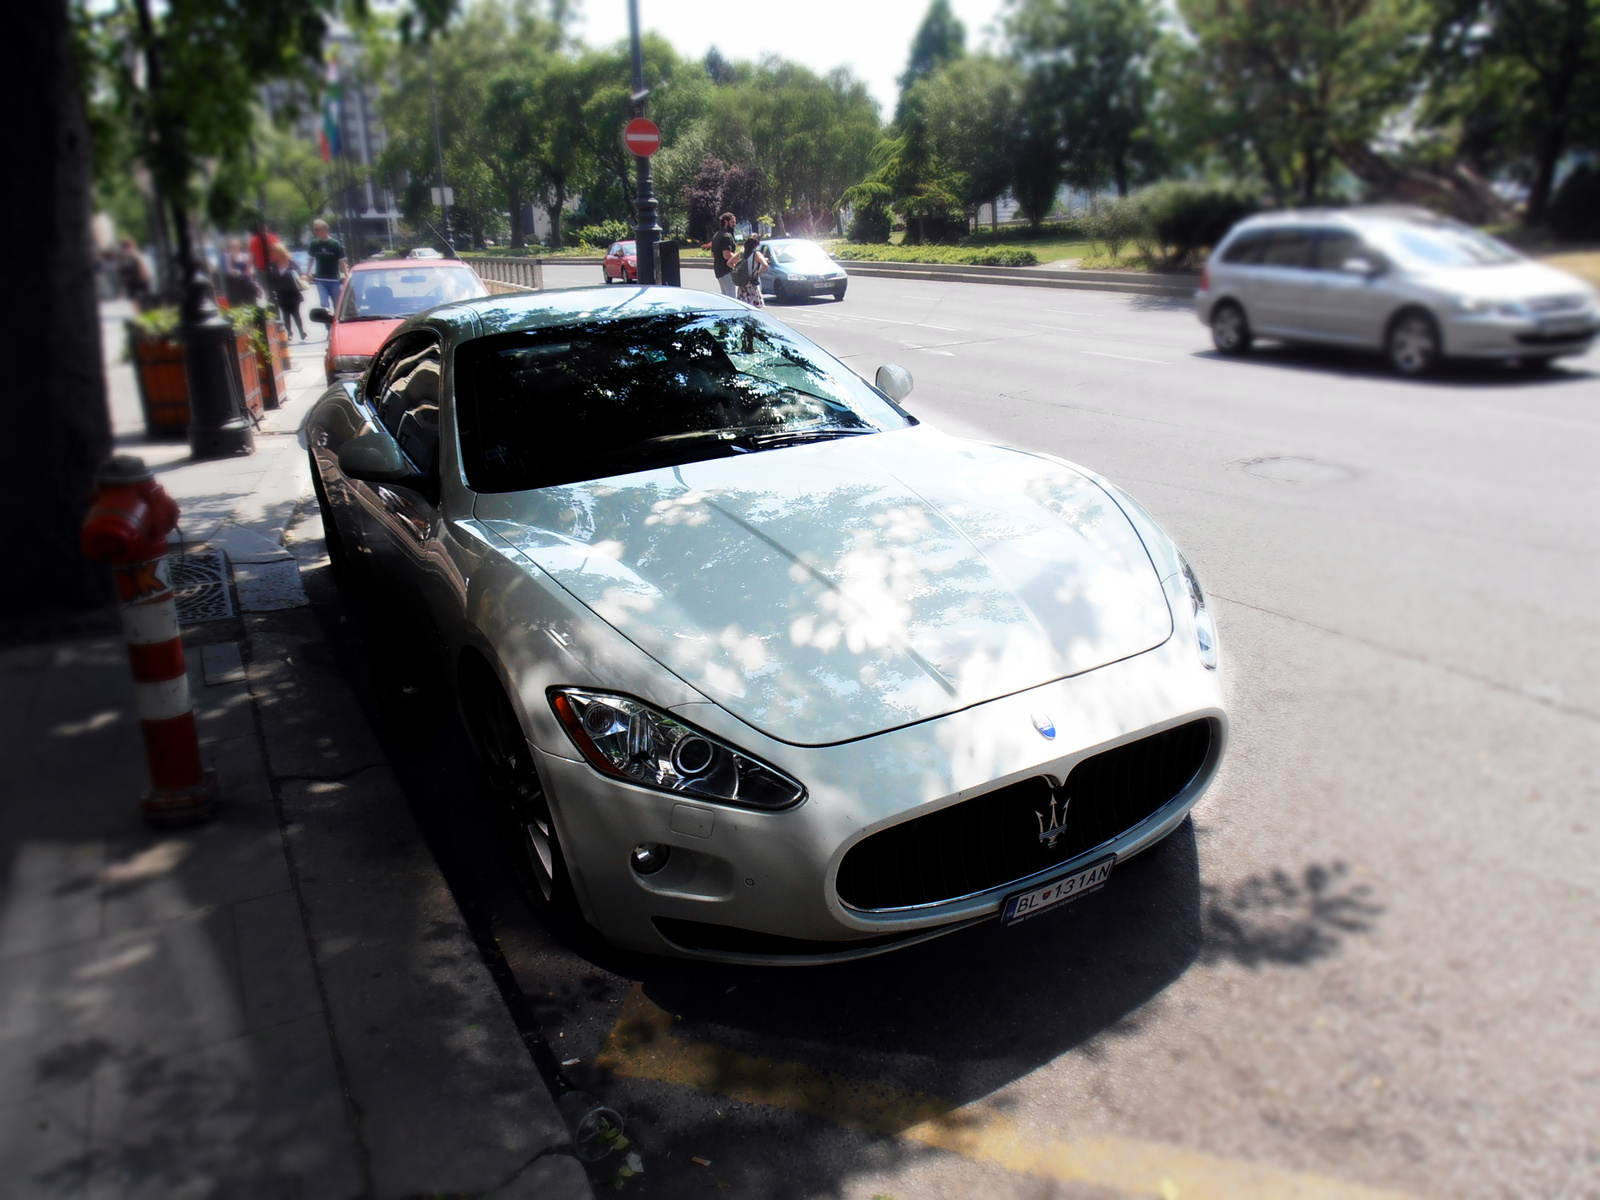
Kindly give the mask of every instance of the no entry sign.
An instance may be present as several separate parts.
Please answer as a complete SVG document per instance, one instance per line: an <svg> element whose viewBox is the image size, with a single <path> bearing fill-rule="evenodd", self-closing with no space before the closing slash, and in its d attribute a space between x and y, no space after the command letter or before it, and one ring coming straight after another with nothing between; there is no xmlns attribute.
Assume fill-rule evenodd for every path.
<svg viewBox="0 0 1600 1200"><path fill-rule="evenodd" d="M636 156L647 157L654 155L660 148L661 136L658 126L648 119L640 117L630 120L624 128L624 141L627 149Z"/></svg>

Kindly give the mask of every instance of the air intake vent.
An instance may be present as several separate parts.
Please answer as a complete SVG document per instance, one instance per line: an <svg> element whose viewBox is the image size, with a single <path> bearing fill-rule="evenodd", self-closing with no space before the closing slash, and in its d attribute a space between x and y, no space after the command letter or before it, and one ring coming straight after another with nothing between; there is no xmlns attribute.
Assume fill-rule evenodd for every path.
<svg viewBox="0 0 1600 1200"><path fill-rule="evenodd" d="M889 911L953 900L1024 879L1115 839L1156 813L1185 788L1204 765L1214 732L1210 720L1198 720L1085 759L1072 770L1063 788L1055 792L1043 776L1018 783L892 827L865 839L846 854L838 873L836 890L842 903L858 910ZM1059 828L1051 845L1050 829Z"/></svg>

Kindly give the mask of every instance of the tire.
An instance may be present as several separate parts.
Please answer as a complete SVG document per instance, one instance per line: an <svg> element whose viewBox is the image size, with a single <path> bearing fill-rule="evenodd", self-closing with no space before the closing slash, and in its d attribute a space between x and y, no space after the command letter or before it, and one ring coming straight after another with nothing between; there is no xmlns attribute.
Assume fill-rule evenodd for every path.
<svg viewBox="0 0 1600 1200"><path fill-rule="evenodd" d="M1222 301L1212 310L1211 325L1214 346L1221 353L1227 355L1242 355L1248 351L1253 341L1253 337L1243 310L1234 301Z"/></svg>
<svg viewBox="0 0 1600 1200"><path fill-rule="evenodd" d="M781 280L774 279L772 296L774 304L781 304L788 303L788 299L783 288Z"/></svg>
<svg viewBox="0 0 1600 1200"><path fill-rule="evenodd" d="M842 286L832 290L832 295L836 301L843 301L846 293L846 287Z"/></svg>
<svg viewBox="0 0 1600 1200"><path fill-rule="evenodd" d="M602 267L603 283L608 286L613 282L612 278L606 270Z"/></svg>
<svg viewBox="0 0 1600 1200"><path fill-rule="evenodd" d="M1538 356L1521 359L1517 365L1521 372L1528 375L1541 375L1549 373L1554 367L1555 360L1554 356Z"/></svg>
<svg viewBox="0 0 1600 1200"><path fill-rule="evenodd" d="M1385 342L1385 353L1391 366L1403 376L1418 377L1427 374L1437 366L1440 356L1440 338L1437 323L1431 315L1419 309L1409 309L1398 314L1391 323Z"/></svg>
<svg viewBox="0 0 1600 1200"><path fill-rule="evenodd" d="M483 660L471 657L463 664L461 686L462 712L470 738L488 781L504 844L528 901L539 914L565 921L578 921L578 908L558 834L529 743L514 709L500 684Z"/></svg>
<svg viewBox="0 0 1600 1200"><path fill-rule="evenodd" d="M392 750L402 754L431 746L442 727L448 701L447 684L442 665L442 649L428 622L388 607L374 606L368 609L368 675L381 731Z"/></svg>

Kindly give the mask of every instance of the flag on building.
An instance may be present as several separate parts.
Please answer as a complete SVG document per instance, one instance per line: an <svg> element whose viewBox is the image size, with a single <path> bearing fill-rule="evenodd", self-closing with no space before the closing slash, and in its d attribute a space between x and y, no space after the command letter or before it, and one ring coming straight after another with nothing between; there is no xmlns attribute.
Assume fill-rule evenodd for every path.
<svg viewBox="0 0 1600 1200"><path fill-rule="evenodd" d="M337 54L330 54L327 69L327 81L323 109L323 121L319 142L321 156L324 161L330 161L335 156L342 154L342 84L339 77Z"/></svg>

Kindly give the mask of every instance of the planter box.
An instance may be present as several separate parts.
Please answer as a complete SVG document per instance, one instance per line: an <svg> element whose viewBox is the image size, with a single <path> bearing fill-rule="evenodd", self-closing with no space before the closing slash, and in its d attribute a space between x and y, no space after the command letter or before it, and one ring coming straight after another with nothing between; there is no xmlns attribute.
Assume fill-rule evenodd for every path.
<svg viewBox="0 0 1600 1200"><path fill-rule="evenodd" d="M289 365L288 335L285 326L268 312L259 326L267 343L268 351L266 356L256 355L256 366L260 381L261 401L265 409L278 409L286 399L286 375Z"/></svg>
<svg viewBox="0 0 1600 1200"><path fill-rule="evenodd" d="M151 336L132 321L126 324L129 354L134 366L148 437L155 439L184 438L192 419L183 344L174 336ZM244 397L248 417L258 422L264 409L262 381L252 340L246 334L235 337L234 369Z"/></svg>
<svg viewBox="0 0 1600 1200"><path fill-rule="evenodd" d="M190 420L189 394L183 346L176 338L150 336L132 321L126 323L129 356L134 366L147 433L150 438L180 438L185 436Z"/></svg>

